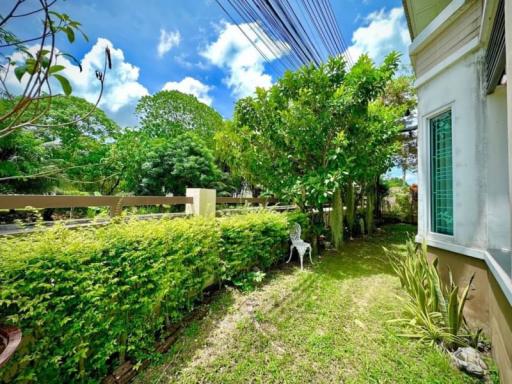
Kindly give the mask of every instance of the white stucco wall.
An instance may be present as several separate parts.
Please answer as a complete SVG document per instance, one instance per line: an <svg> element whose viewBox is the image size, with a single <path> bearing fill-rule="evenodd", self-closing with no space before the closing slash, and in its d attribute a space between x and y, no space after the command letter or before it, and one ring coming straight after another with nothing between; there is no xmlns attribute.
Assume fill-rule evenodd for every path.
<svg viewBox="0 0 512 384"><path fill-rule="evenodd" d="M481 78L483 61L481 49L468 54L423 84L418 88L419 140L419 200L418 233L421 238L425 238L443 248L470 255L479 255L481 251L491 248L510 248L511 236L510 211L508 188L508 151L506 103L506 90L500 87L493 95L486 96ZM454 236L448 236L430 232L430 172L429 119L448 109L452 110L452 146L453 168L454 218ZM460 248L449 248L450 244Z"/></svg>
<svg viewBox="0 0 512 384"><path fill-rule="evenodd" d="M499 86L493 94L487 96L486 103L486 110L487 150L488 157L487 172L487 215L488 219L487 238L487 245L489 249L510 249L511 234L510 217L509 195L508 191L509 185L508 152L507 143L508 139L507 130L507 91L505 86Z"/></svg>

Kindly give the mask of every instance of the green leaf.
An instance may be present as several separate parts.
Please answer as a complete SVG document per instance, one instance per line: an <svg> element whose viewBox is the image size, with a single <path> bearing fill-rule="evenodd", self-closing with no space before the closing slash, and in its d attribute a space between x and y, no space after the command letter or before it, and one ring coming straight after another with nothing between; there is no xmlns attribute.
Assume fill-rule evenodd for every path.
<svg viewBox="0 0 512 384"><path fill-rule="evenodd" d="M64 30L67 36L69 42L72 43L74 42L75 38L75 34L72 28L70 27L68 27L64 29Z"/></svg>
<svg viewBox="0 0 512 384"><path fill-rule="evenodd" d="M27 71L27 66L25 65L20 65L22 66L17 66L14 71L15 73L16 79L17 77L18 81L22 81L21 80L23 76Z"/></svg>
<svg viewBox="0 0 512 384"><path fill-rule="evenodd" d="M70 83L68 79L63 76L59 74L54 74L53 76L58 80L63 90L65 95L68 96L71 94L72 90L71 84Z"/></svg>
<svg viewBox="0 0 512 384"><path fill-rule="evenodd" d="M49 74L53 74L62 70L65 69L65 66L61 65L52 65L49 70Z"/></svg>

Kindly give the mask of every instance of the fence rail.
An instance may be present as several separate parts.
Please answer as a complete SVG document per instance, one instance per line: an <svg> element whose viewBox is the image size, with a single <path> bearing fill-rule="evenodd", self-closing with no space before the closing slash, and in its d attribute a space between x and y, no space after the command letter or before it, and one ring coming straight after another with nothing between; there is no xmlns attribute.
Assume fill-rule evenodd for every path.
<svg viewBox="0 0 512 384"><path fill-rule="evenodd" d="M89 196L63 195L56 196L42 195L0 195L0 209L22 209L27 207L31 207L40 209L49 208L74 208L97 207L110 207L110 212L111 216L116 216L120 214L123 207L158 205L182 205L195 203L193 197L185 196ZM276 203L278 200L267 198L246 198L216 197L216 204L261 204Z"/></svg>
<svg viewBox="0 0 512 384"><path fill-rule="evenodd" d="M186 205L201 204L201 200L196 201L190 196L175 196L171 197L161 196L86 196L64 195L55 196L41 195L0 195L0 209L23 209L30 207L38 209L53 208L75 208L98 207L110 207L110 217L119 216L122 212L123 207L157 205ZM26 223L21 227L17 224L0 224L0 236L20 234L46 229L54 225L55 221L40 222L36 227L35 223ZM216 205L247 204L275 204L278 200L269 198L242 198L218 197L214 199ZM68 228L78 228L93 225L104 225L109 223L111 219L99 217L93 220L86 218L61 220ZM139 214L130 217L142 220L147 220L165 217L176 217L193 215L191 212L178 212L175 213ZM218 215L223 215L236 212L241 210L234 208L213 211ZM271 206L271 210L289 210L290 206Z"/></svg>
<svg viewBox="0 0 512 384"><path fill-rule="evenodd" d="M217 197L216 199L216 203L219 204L242 204L249 203L260 204L264 204L271 203L269 204L277 203L277 200L272 198L246 198L240 197L242 198L224 197Z"/></svg>

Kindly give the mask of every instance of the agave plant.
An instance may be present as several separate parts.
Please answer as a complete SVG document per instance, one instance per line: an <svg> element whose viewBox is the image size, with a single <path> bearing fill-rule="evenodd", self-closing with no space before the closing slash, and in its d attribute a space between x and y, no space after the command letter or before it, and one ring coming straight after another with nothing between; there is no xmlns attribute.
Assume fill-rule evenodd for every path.
<svg viewBox="0 0 512 384"><path fill-rule="evenodd" d="M385 249L394 270L407 294L404 305L405 318L398 319L394 321L406 325L409 332L404 335L432 343L441 345L450 350L459 346L476 345L480 336L481 330L471 333L464 318L463 312L474 276L472 275L467 286L461 290L459 286L455 284L451 270L449 270L449 283L444 286L440 277L437 258L430 264L427 258L427 246L425 242L418 247L411 238L406 242L406 252L396 252Z"/></svg>

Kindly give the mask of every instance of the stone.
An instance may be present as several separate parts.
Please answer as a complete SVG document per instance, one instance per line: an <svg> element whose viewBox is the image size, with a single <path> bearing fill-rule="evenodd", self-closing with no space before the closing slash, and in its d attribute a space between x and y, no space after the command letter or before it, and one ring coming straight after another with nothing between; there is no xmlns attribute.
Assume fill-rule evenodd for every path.
<svg viewBox="0 0 512 384"><path fill-rule="evenodd" d="M451 354L453 360L456 366L460 369L472 375L479 377L484 377L487 372L487 366L483 360L479 351L471 347L459 347L456 351Z"/></svg>

